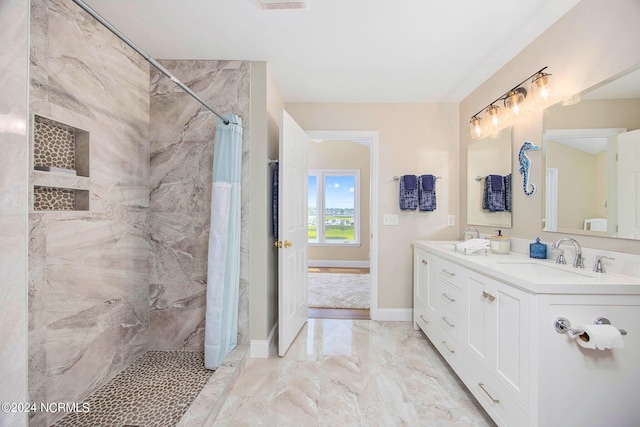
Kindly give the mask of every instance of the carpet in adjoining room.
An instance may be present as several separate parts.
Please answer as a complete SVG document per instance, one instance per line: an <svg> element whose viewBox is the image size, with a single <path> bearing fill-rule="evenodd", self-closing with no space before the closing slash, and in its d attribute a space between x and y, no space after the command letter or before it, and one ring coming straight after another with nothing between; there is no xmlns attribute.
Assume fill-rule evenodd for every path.
<svg viewBox="0 0 640 427"><path fill-rule="evenodd" d="M370 309L370 293L369 274L322 273L310 272L308 275L308 299L310 308L329 308L352 309Z"/></svg>

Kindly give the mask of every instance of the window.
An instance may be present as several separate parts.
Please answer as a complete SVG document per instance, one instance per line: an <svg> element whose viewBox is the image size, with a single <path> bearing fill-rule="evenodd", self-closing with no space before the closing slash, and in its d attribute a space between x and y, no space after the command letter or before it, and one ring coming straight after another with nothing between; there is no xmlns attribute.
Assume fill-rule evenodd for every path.
<svg viewBox="0 0 640 427"><path fill-rule="evenodd" d="M310 244L327 245L360 245L360 231L359 182L360 170L309 170L308 183L308 240Z"/></svg>

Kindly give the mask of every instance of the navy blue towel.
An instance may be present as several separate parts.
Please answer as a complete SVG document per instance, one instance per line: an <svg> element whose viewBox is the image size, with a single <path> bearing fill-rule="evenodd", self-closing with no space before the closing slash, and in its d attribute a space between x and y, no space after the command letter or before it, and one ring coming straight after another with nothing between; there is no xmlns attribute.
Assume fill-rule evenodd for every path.
<svg viewBox="0 0 640 427"><path fill-rule="evenodd" d="M436 201L435 181L437 181L433 175L422 175L418 178L419 182L418 189L419 187L419 205L420 211L435 211L437 206Z"/></svg>
<svg viewBox="0 0 640 427"><path fill-rule="evenodd" d="M418 206L418 178L414 175L405 175L400 178L400 187L399 194L400 210L416 210Z"/></svg>
<svg viewBox="0 0 640 427"><path fill-rule="evenodd" d="M512 195L511 180L512 176L513 175L509 174L508 175L504 177L504 181L505 203L505 210L511 212L512 210Z"/></svg>
<svg viewBox="0 0 640 427"><path fill-rule="evenodd" d="M496 192L497 191L503 191L503 177L499 175L489 175L491 182L492 191Z"/></svg>
<svg viewBox="0 0 640 427"><path fill-rule="evenodd" d="M485 178L485 182L483 196L483 203L482 208L494 212L505 211L506 198L504 189L505 187L503 177L498 175L489 175ZM500 190L494 190L493 186L495 181L498 184L495 186L500 188Z"/></svg>
<svg viewBox="0 0 640 427"><path fill-rule="evenodd" d="M273 236L277 241L278 237L278 207L279 179L278 175L279 173L279 165L276 161L273 171L272 197L272 224Z"/></svg>

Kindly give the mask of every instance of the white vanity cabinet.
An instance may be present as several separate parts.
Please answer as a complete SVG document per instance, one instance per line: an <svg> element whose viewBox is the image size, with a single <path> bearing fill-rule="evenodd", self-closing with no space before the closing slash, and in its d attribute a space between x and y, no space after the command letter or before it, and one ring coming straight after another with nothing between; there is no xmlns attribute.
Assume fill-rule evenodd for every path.
<svg viewBox="0 0 640 427"><path fill-rule="evenodd" d="M505 273L505 262L523 266L522 271L536 262L521 254L478 256L466 256L455 253L443 243L414 242L414 326L421 329L496 423L501 426L522 427L640 426L640 329L640 278L610 275L595 275L581 270L581 277L552 283L548 280ZM615 327L626 329L629 334L624 336L625 348L596 350L582 348L570 333L557 333L553 323L559 316L569 319L573 327L592 324L597 317L607 317ZM568 265L564 273L570 275L576 272ZM544 272L549 264L543 264Z"/></svg>

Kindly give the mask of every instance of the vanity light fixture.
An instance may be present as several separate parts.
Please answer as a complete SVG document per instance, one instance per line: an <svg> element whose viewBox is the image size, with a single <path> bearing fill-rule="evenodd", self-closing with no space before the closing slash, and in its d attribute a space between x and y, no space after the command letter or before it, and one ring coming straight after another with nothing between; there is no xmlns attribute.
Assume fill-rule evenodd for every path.
<svg viewBox="0 0 640 427"><path fill-rule="evenodd" d="M478 139L496 132L499 130L508 126L510 121L514 120L523 115L529 110L532 104L541 108L547 105L552 97L553 92L551 86L551 74L544 72L548 67L544 67L530 76L486 106L477 113L472 116L470 122L470 130L472 139ZM529 92L523 85L530 80ZM504 107L503 109L498 104L501 100ZM486 114L485 118L480 116L483 112Z"/></svg>

